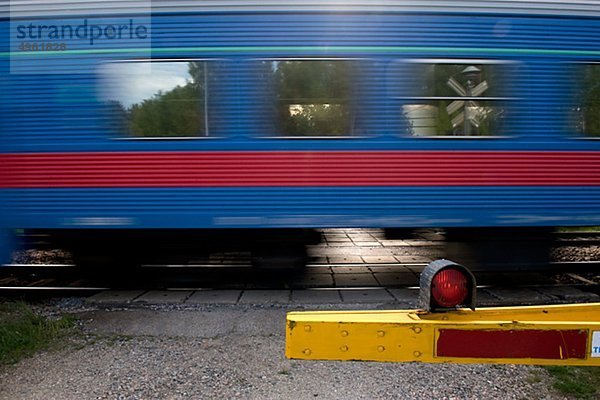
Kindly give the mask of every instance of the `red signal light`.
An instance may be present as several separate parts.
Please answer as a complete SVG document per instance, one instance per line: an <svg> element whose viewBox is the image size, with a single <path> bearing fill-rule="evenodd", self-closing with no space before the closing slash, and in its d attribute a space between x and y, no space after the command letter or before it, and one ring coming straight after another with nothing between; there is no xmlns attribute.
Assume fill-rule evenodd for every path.
<svg viewBox="0 0 600 400"><path fill-rule="evenodd" d="M463 304L469 293L469 281L463 272L457 269L451 268L440 270L433 278L431 285L431 294L435 302L442 307L452 307Z"/></svg>
<svg viewBox="0 0 600 400"><path fill-rule="evenodd" d="M425 267L420 276L420 303L423 310L430 312L452 309L458 305L466 306L475 311L476 295L476 280L474 275L465 267L449 260L442 259L433 261Z"/></svg>

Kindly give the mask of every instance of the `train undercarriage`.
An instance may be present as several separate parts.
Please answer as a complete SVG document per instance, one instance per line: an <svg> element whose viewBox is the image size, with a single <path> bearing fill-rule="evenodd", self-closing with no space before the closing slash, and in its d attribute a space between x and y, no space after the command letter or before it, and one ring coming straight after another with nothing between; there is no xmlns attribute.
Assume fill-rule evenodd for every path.
<svg viewBox="0 0 600 400"><path fill-rule="evenodd" d="M253 267L264 270L291 270L301 271L309 260L307 247L321 243L321 232L315 229L211 229L197 230L165 229L143 230L92 229L87 230L28 230L23 233L19 244L21 248L61 248L72 254L72 261L82 268L101 271L126 269L148 264L185 264L199 256L217 253L243 253L250 257ZM555 230L550 228L448 228L430 231L438 232L444 241L443 250L444 257L471 266L475 270L542 270L549 267L550 253L556 238ZM416 229L385 229L386 239L415 238Z"/></svg>

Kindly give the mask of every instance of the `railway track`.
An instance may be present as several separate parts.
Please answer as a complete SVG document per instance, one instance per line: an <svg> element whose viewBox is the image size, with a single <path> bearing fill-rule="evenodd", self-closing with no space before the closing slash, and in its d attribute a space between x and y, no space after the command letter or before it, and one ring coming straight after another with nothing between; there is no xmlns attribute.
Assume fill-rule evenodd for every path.
<svg viewBox="0 0 600 400"><path fill-rule="evenodd" d="M3 267L0 271L0 296L34 293L53 295L63 294L70 295L92 293L110 289L147 290L178 290L182 289L219 290L280 290L293 289L297 290L412 289L418 287L419 272L427 263L381 263L377 264L357 263L339 263L333 264L315 263L309 264L304 274L276 271L266 271L259 273L249 265L240 264L220 265L208 264L186 265L151 265L123 274L117 279L109 279L105 276L89 276L73 265L14 264ZM583 272L600 270L600 261L586 262L561 262L552 264L552 273L522 272L476 272L479 287L486 290L505 289L520 290L527 289L544 290L568 287L593 293L600 294L600 281L587 278Z"/></svg>
<svg viewBox="0 0 600 400"><path fill-rule="evenodd" d="M261 271L253 268L248 255L221 254L216 260L207 256L200 257L185 264L172 264L146 265L137 269L88 273L68 263L56 264L25 263L6 265L0 268L0 296L38 294L43 296L76 295L85 295L107 290L261 290L265 291L298 290L344 291L379 290L387 291L413 289L418 286L419 273L429 261L435 258L435 250L426 250L427 256L423 256L423 249L435 249L444 238L439 232L427 231L415 233L413 243L410 238L396 242L384 242L377 231L370 232L372 240L379 241L381 252L372 254L369 249L353 243L352 232L345 236L345 231L323 232L327 240L322 246L317 246L315 262L309 264L304 273L292 273L280 271ZM527 293L554 293L546 297L555 298L557 293L578 292L600 294L598 272L600 268L600 261L565 261L552 263L542 272L475 272L483 294L493 298L495 293L509 290L522 293L519 301L526 301ZM554 233L556 247L580 247L600 245L600 232L571 231ZM43 234L28 238L29 242L53 255L56 251L46 245L47 239ZM419 254L419 262L401 262L401 257L391 257L402 253ZM365 262L375 254L382 255L382 259L396 259L396 262ZM334 259L362 259L362 262L335 262ZM50 259L68 261L68 257L55 257ZM20 260L28 260L27 255ZM362 231L361 236L368 234Z"/></svg>
<svg viewBox="0 0 600 400"><path fill-rule="evenodd" d="M557 232L553 235L556 241L556 245L561 246L574 246L578 247L585 246L600 246L600 232L576 231L566 232Z"/></svg>

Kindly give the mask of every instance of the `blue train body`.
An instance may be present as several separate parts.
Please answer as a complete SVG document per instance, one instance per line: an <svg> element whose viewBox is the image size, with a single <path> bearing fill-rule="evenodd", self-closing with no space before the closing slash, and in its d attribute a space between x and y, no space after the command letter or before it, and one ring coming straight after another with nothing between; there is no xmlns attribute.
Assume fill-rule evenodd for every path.
<svg viewBox="0 0 600 400"><path fill-rule="evenodd" d="M0 191L2 211L2 261L7 262L13 229L293 228L336 227L490 227L600 225L600 143L596 137L579 135L572 121L572 111L581 108L582 67L600 62L600 5L560 12L549 1L528 9L507 0L505 9L486 8L493 2L468 3L445 10L402 1L384 2L377 6L328 7L328 0L321 5L252 7L236 1L236 7L205 8L200 0L195 7L160 4L151 15L139 13L136 8L51 12L38 11L11 15L6 7L0 9L0 157L5 166ZM214 67L210 114L211 138L137 138L120 135L101 93L104 86L102 68L110 62L199 60ZM268 121L273 89L261 77L263 63L289 60L353 60L360 68L352 101L358 134L346 137L281 137ZM473 137L424 137L409 134L411 121L400 111L418 97L414 66L437 64L505 64L504 80L496 95L507 105L501 134ZM206 167L215 180L201 184L202 170L181 185L174 174L159 180L160 171L151 170L146 177L133 174L120 185L120 173L113 171L98 184L75 179L77 172L91 178L110 173L85 162L85 157L137 154L150 157L147 165L184 153L199 157L199 165L208 165L203 155L210 153L232 157L247 152L258 158L222 184L218 171ZM42 51L19 50L19 46L34 39L17 37L31 21L59 26L97 23L102 20L115 22L139 21L148 30L148 41L66 41L66 48ZM305 179L299 182L293 165L281 169L290 176L275 178L276 153L303 155L297 168ZM363 151L394 159L377 167L360 160ZM432 161L409 164L400 162L404 154L433 156ZM462 152L473 159L462 172L453 169ZM76 167L61 160L65 153L84 157ZM343 153L348 170L335 172L337 153ZM312 157L323 158L319 171L311 170ZM485 156L494 167L481 177L476 170L487 166ZM376 173L395 176L390 180L371 179ZM134 168L121 157L116 165ZM71 168L62 179L59 168Z"/></svg>

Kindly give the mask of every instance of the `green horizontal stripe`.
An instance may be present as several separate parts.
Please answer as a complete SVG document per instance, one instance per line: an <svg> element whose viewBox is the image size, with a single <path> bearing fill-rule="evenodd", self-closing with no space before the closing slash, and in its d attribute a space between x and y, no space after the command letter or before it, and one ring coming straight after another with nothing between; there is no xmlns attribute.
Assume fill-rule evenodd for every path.
<svg viewBox="0 0 600 400"><path fill-rule="evenodd" d="M533 55L566 56L600 56L600 50L556 50L534 49L479 48L445 47L411 47L389 46L337 46L333 47L323 46L296 46L292 47L282 46L233 46L231 47L184 47L162 48L108 49L91 49L56 51L6 52L0 52L0 56L7 57L70 55L115 54L149 53L154 54L161 53L184 52L223 53L276 52L303 52L336 53L354 52L369 53L412 53L435 52L470 53L478 54L482 53L504 55L518 54Z"/></svg>

